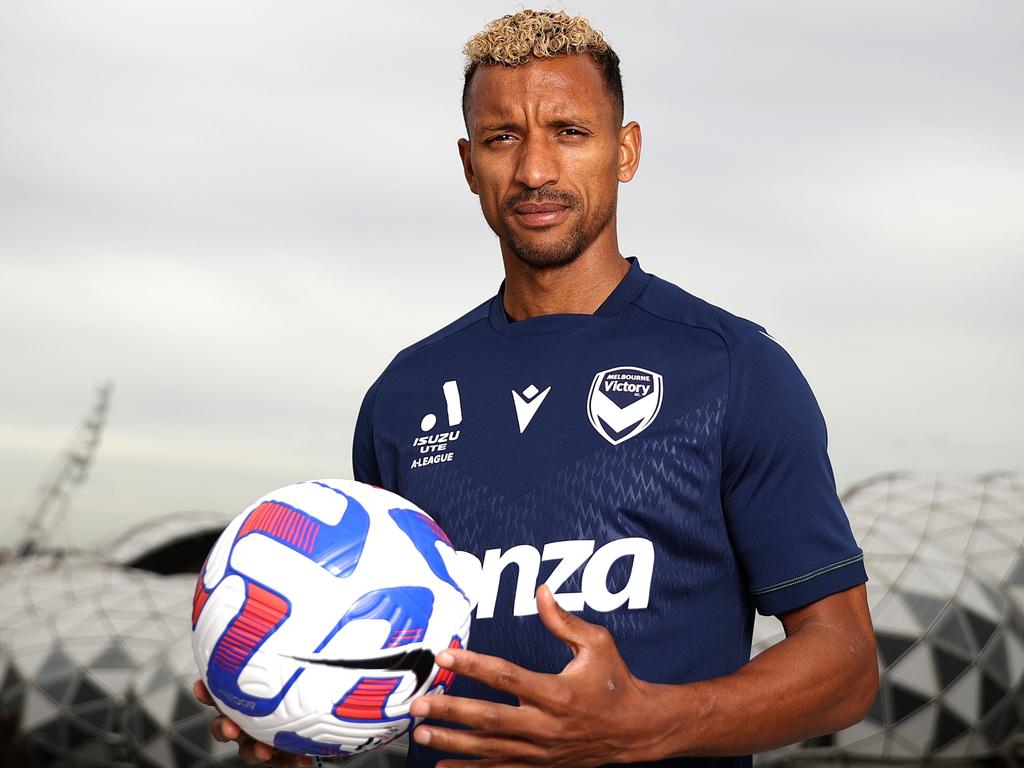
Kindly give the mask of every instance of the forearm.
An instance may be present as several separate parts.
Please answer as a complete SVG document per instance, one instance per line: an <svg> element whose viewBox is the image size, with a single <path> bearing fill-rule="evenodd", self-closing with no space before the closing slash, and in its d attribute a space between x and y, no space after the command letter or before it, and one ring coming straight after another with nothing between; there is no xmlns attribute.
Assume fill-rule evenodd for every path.
<svg viewBox="0 0 1024 768"><path fill-rule="evenodd" d="M711 680L681 685L652 685L644 717L651 726L652 740L638 759L651 760L673 755L725 756L763 751L841 729L859 721L872 702L877 688L877 669L874 644L857 637L844 637L836 628L809 620L779 643L756 657L734 674Z"/></svg>

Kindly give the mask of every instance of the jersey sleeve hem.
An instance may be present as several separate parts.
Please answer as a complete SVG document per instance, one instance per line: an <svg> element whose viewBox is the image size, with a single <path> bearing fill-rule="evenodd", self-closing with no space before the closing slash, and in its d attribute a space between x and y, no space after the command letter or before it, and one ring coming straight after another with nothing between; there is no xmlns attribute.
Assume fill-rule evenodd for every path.
<svg viewBox="0 0 1024 768"><path fill-rule="evenodd" d="M763 615L775 615L802 607L835 593L851 588L868 580L863 561L863 552L854 555L797 577L750 591L759 613Z"/></svg>

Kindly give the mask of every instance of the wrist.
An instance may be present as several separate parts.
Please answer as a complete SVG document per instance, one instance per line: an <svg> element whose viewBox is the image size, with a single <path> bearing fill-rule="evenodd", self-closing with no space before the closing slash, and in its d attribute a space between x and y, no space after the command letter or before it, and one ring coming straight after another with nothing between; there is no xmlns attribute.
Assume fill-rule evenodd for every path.
<svg viewBox="0 0 1024 768"><path fill-rule="evenodd" d="M615 763L630 763L651 762L681 754L682 731L687 725L680 722L680 713L694 711L693 704L686 705L684 701L689 696L689 685L665 685L636 680L637 704L629 719L632 725L627 743L617 756Z"/></svg>
<svg viewBox="0 0 1024 768"><path fill-rule="evenodd" d="M708 698L706 687L698 683L674 684L658 684L638 681L638 687L642 696L637 719L639 726L631 748L623 753L621 762L651 762L672 757L691 756L698 754L699 735L714 703L713 698Z"/></svg>

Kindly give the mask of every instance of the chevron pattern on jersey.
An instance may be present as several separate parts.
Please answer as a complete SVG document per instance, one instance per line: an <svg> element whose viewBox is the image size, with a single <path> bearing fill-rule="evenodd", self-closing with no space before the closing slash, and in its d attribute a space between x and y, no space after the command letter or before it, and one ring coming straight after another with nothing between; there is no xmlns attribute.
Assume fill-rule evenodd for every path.
<svg viewBox="0 0 1024 768"><path fill-rule="evenodd" d="M656 424L639 436L616 446L607 445L563 467L517 498L507 498L454 466L443 472L410 472L399 492L411 499L444 500L441 507L433 503L431 511L460 549L460 541L484 541L487 547L507 548L515 544L559 540L595 539L598 547L606 541L633 536L647 536L662 546L675 546L674 557L683 557L686 568L655 570L650 611L583 612L587 620L603 622L624 645L641 636L665 606L655 600L655 595L672 595L671 600L683 599L715 574L704 564L732 557L723 517L707 518L705 494L717 494L720 465L720 433L724 410L724 398L719 398L675 420ZM557 669L569 660L567 649L532 618L525 623L540 630L531 632L530 643L516 643L529 652L517 662L534 669ZM611 592L621 588L628 573L629 561L619 561L609 574L608 586ZM515 578L505 573L496 614L511 614L508 584ZM580 589L580 574L576 572L560 591L574 591ZM552 563L542 563L541 582L550 574ZM669 518L669 511L681 508L688 513ZM557 510L558 520L551 520L552 510Z"/></svg>

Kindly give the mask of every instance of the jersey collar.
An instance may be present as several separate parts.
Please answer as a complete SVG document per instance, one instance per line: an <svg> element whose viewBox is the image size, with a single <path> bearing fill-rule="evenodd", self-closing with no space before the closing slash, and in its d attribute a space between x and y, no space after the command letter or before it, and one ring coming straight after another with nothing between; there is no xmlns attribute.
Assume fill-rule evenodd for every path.
<svg viewBox="0 0 1024 768"><path fill-rule="evenodd" d="M593 314L560 314L544 315L515 322L510 322L503 305L505 282L501 283L497 295L492 299L489 311L489 317L492 327L500 333L521 338L557 336L583 328L599 322L603 318L615 315L635 300L648 284L652 276L642 270L636 257L628 257L631 266L620 282Z"/></svg>

